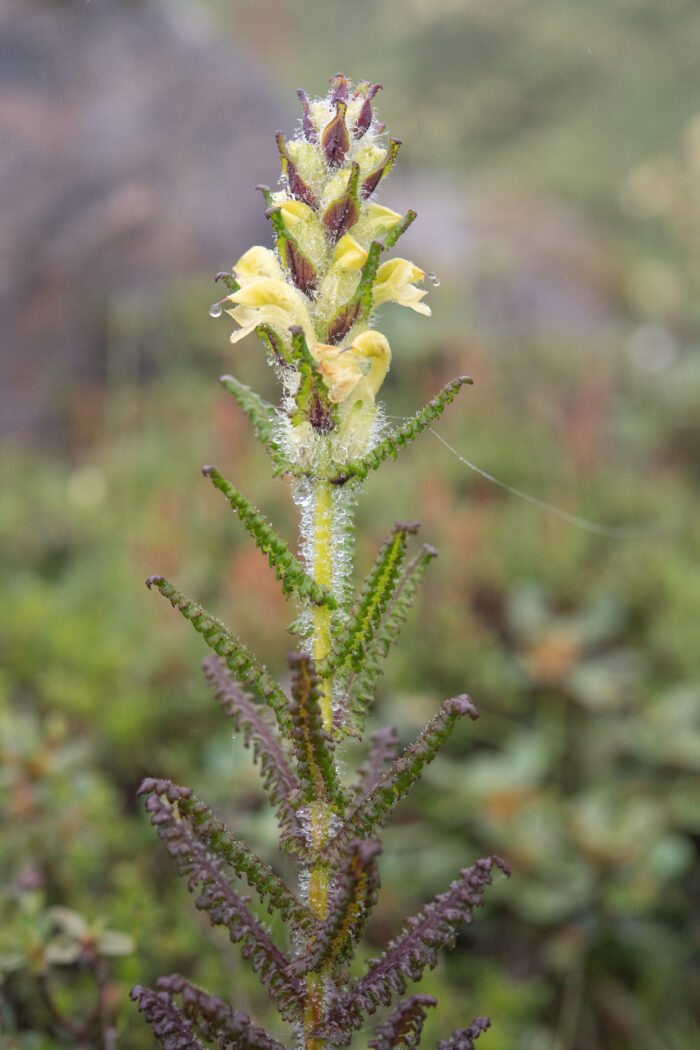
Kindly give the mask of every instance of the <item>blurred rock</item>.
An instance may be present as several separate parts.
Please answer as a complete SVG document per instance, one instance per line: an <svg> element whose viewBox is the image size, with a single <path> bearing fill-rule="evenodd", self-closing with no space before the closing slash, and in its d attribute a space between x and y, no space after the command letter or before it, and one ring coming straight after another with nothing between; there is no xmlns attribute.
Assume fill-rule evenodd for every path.
<svg viewBox="0 0 700 1050"><path fill-rule="evenodd" d="M504 342L564 341L584 344L616 337L624 317L621 250L618 242L592 221L591 217L558 199L528 192L519 186L493 188L483 180L467 181L436 173L406 174L399 169L391 184L391 206L405 212L411 206L419 216L402 241L401 248L421 266L433 267L446 284L459 281L465 317L468 313L481 337Z"/></svg>
<svg viewBox="0 0 700 1050"><path fill-rule="evenodd" d="M0 245L0 301L3 317L3 349L0 359L0 434L54 439L61 436L72 393L98 381L104 369L106 306L123 295L148 303L186 279L228 267L249 244L267 235L254 184L278 179L278 167L272 131L294 119L265 83L264 75L229 45L218 41L205 12L155 0L66 0L52 2L0 0L0 200L4 217Z"/></svg>

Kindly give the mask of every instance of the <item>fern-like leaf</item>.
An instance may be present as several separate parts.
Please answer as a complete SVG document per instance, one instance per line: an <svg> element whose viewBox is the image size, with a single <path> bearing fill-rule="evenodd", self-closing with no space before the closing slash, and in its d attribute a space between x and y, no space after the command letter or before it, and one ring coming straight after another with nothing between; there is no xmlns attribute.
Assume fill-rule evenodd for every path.
<svg viewBox="0 0 700 1050"><path fill-rule="evenodd" d="M178 836L197 843L198 854L210 853L229 867L240 877L244 878L270 913L279 912L280 916L296 930L309 934L315 930L316 921L309 910L300 902L277 875L241 840L234 836L206 805L197 800L193 794L177 797L177 810L159 800L157 829L160 836L169 840L173 827L177 828ZM163 781L150 779L143 782L140 794L148 794L150 788L152 794L158 786L158 795L167 795L175 788L168 780L163 791Z"/></svg>
<svg viewBox="0 0 700 1050"><path fill-rule="evenodd" d="M461 376L450 382L423 408L382 441L360 460L343 467L343 472L330 480L335 484L343 484L352 478L365 479L371 470L375 470L390 456L395 459L399 451L404 448L437 419L454 399L456 395L463 386L472 384L473 380L467 376Z"/></svg>
<svg viewBox="0 0 700 1050"><path fill-rule="evenodd" d="M306 955L300 957L294 964L294 972L302 974L315 971L329 964L336 973L350 959L354 946L359 939L377 899L379 880L376 858L381 851L381 845L375 840L355 840L349 844L347 853L333 889L326 918L314 937L308 942Z"/></svg>
<svg viewBox="0 0 700 1050"><path fill-rule="evenodd" d="M291 698L289 705L289 714L291 718L291 738L297 762L297 773L300 785L299 800L305 807L323 800L342 813L345 803L344 795L337 776L333 753L335 746L331 736L324 727L322 719L320 682L311 659L307 654L288 654L288 661L292 671Z"/></svg>
<svg viewBox="0 0 700 1050"><path fill-rule="evenodd" d="M256 696L270 706L275 713L280 730L284 734L288 732L290 727L287 698L277 683L260 664L249 649L220 621L211 615L198 604L181 593L162 576L150 576L146 582L149 589L155 586L204 639L207 645L224 660L227 666L240 680L245 682Z"/></svg>
<svg viewBox="0 0 700 1050"><path fill-rule="evenodd" d="M383 661L398 637L402 626L415 600L419 586L431 561L437 556L437 550L425 543L416 557L410 562L378 624L372 639L365 647L362 667L353 670L348 677L345 688L334 714L334 727L337 734L360 735L359 728L373 702L377 682L383 670Z"/></svg>
<svg viewBox="0 0 700 1050"><path fill-rule="evenodd" d="M396 727L389 725L377 730L371 734L370 739L367 760L357 769L358 779L351 789L353 799L362 800L372 791L387 772L388 768L395 759L398 748L398 736Z"/></svg>
<svg viewBox="0 0 700 1050"><path fill-rule="evenodd" d="M319 584L306 572L285 543L271 527L260 512L251 504L233 484L228 481L213 466L204 466L202 472L224 496L255 541L256 545L268 558L270 566L276 570L277 577L281 582L283 594L287 597L295 593L300 597L305 598L318 605L324 605L331 609L336 609L338 604L329 588Z"/></svg>
<svg viewBox="0 0 700 1050"><path fill-rule="evenodd" d="M371 641L397 586L400 568L406 553L408 535L417 533L419 522L396 523L390 535L381 546L374 565L365 580L354 608L340 637L334 640L333 650L325 660L319 664L318 671L324 677L328 677L347 663L358 671L362 666L365 647Z"/></svg>
<svg viewBox="0 0 700 1050"><path fill-rule="evenodd" d="M473 909L484 904L484 887L492 882L491 869L496 866L509 875L507 865L498 857L494 856L477 861L471 868L460 871L460 878L451 883L447 891L437 896L415 916L408 919L399 937L390 943L380 958L370 961L367 973L340 999L331 1007L325 1023L317 1034L326 1036L342 1046L350 1042L351 1029L360 1027L365 1015L374 1013L380 1005L388 1005L395 994L403 994L408 983L420 980L425 969L436 966L440 951L453 946L460 926L471 922Z"/></svg>
<svg viewBox="0 0 700 1050"><path fill-rule="evenodd" d="M141 985L137 985L132 988L130 998L137 1003L138 1010L143 1013L158 1043L163 1050L206 1050L205 1046L197 1037L191 1023L171 1000L166 992L158 992Z"/></svg>
<svg viewBox="0 0 700 1050"><path fill-rule="evenodd" d="M264 446L278 469L282 469L287 464L278 437L278 420L276 408L250 388L231 375L226 374L220 377L219 382L235 399L239 406L246 414L252 423L256 437Z"/></svg>
<svg viewBox="0 0 700 1050"><path fill-rule="evenodd" d="M207 1041L215 1042L220 1050L286 1050L283 1046L263 1029L253 1024L247 1014L232 1009L222 999L208 994L178 974L173 974L158 978L156 985L158 992L166 994L171 1003L178 997L181 1001L181 1010L183 1015Z"/></svg>
<svg viewBox="0 0 700 1050"><path fill-rule="evenodd" d="M233 943L242 943L242 953L269 991L283 1017L293 1021L298 1015L303 997L301 984L289 971L290 962L273 942L261 923L249 910L221 869L222 860L215 855L208 844L200 839L192 823L180 814L190 803L192 792L163 779L146 778L137 793L146 796L146 808L151 816L151 822L176 862L178 873L187 879L190 890L200 884L201 890L195 906L206 912L212 925L225 926Z"/></svg>
<svg viewBox="0 0 700 1050"><path fill-rule="evenodd" d="M292 800L297 794L299 786L275 731L266 718L269 714L268 709L255 703L232 677L223 661L216 654L212 654L203 661L203 668L206 679L225 712L232 718L235 731L242 734L244 746L252 749L254 762L259 764L263 785L275 810L281 833L281 844L291 850L304 852L305 836L298 822Z"/></svg>
<svg viewBox="0 0 700 1050"><path fill-rule="evenodd" d="M395 760L370 793L349 811L341 829L327 848L334 854L345 848L346 844L354 838L368 837L378 827L385 823L396 804L404 797L419 778L424 767L433 760L441 746L448 738L458 720L466 715L475 720L479 715L468 696L463 694L443 702L439 711L413 743Z"/></svg>
<svg viewBox="0 0 700 1050"><path fill-rule="evenodd" d="M464 1029L455 1030L452 1035L448 1040L442 1040L437 1042L437 1050L475 1050L474 1044L481 1034L489 1028L491 1024L489 1017L478 1017L474 1021L468 1028Z"/></svg>
<svg viewBox="0 0 700 1050"><path fill-rule="evenodd" d="M391 1016L381 1025L377 1026L375 1039L368 1041L368 1046L374 1050L416 1050L419 1044L427 1009L437 1005L437 999L428 995L413 995L400 1004Z"/></svg>

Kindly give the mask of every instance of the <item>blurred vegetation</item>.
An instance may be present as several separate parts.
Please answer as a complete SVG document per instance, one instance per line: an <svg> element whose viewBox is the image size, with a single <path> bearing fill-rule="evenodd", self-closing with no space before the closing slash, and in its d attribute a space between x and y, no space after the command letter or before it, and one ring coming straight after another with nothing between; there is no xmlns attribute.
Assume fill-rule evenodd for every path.
<svg viewBox="0 0 700 1050"><path fill-rule="evenodd" d="M597 343L527 330L515 345L501 329L479 324L479 276L445 272L431 299L435 319L407 325L387 309L384 327L395 348L395 365L384 391L388 414L407 415L454 375L469 371L476 383L436 429L463 455L498 478L589 520L640 527L626 539L585 532L503 492L467 468L428 433L378 481L370 478L359 510L358 549L360 571L393 520L416 517L441 554L383 680L375 721L395 721L406 741L444 697L468 689L482 716L428 772L414 803L402 807L387 834L376 939L472 858L498 849L515 871L422 990L441 999L424 1037L428 1042L488 1011L495 1024L483 1041L490 1050L691 1050L696 1046L700 991L700 711L698 454L700 447L698 136L696 46L700 11L689 1L606 4L464 5L453 0L386 0L368 37L369 3L294 4L218 5L220 24L267 58L279 81L321 88L336 65L355 75L356 55L387 84L381 115L405 140L408 167L463 166L582 205L591 228L603 220L611 235L616 327ZM102 1045L57 1023L45 990L71 1025L82 1025L105 998L117 1021L117 1046L147 1050L153 1040L125 1001L129 985L175 969L266 1021L267 1000L228 944L199 919L135 802L135 788L147 771L192 785L273 864L282 864L249 757L230 735L196 668L205 652L173 614L142 587L149 572L164 572L230 622L281 675L290 616L270 570L198 471L212 461L294 539L294 511L286 484L272 481L242 417L212 378L227 369L273 396L272 380L253 338L231 359L224 326L205 317L211 289L194 282L144 318L125 303L113 305L106 385L76 390L70 458L3 448L0 541L5 552L0 613L0 1014L2 1050ZM165 366L148 387L137 382L139 345Z"/></svg>

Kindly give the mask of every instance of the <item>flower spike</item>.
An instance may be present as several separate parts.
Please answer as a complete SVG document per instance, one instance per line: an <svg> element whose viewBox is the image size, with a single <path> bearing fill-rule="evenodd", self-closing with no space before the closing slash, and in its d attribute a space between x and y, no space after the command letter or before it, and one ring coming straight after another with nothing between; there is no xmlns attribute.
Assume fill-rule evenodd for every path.
<svg viewBox="0 0 700 1050"><path fill-rule="evenodd" d="M416 994L391 1004L430 968L482 901L494 867L508 868L497 856L478 861L411 918L360 978L351 963L378 896L381 846L376 836L461 720L478 716L466 693L445 700L413 743L401 750L394 726L373 731L360 766L346 776L341 751L349 736L361 740L382 671L436 551L427 543L409 555L417 522L397 522L353 598L353 504L365 478L431 426L470 378L462 376L448 384L414 416L392 430L382 419L378 399L390 366L401 363L401 346L392 347L377 323L377 309L398 304L428 318L427 283L435 278L409 259L392 256L392 250L417 216L413 210L400 213L374 199L397 159L401 141L387 136L373 109L381 85L337 73L323 99L298 92L303 114L296 135L275 134L283 174L277 187L260 186L273 244L248 248L218 281L227 294L210 308L211 317L229 316L234 323L233 344L255 332L283 390L276 406L230 375L221 377L271 458L273 475L288 475L301 517L301 548L296 554L238 488L211 465L202 471L229 504L298 608L291 628L300 650L287 655L289 673L279 682L232 630L160 575L146 581L189 621L211 651L202 664L207 682L253 759L278 826L278 844L298 870L299 893L194 794L164 778L146 778L141 789L152 824L212 924L226 928L292 1030L298 1050L344 1047L366 1018L382 1006L393 1007L366 1042L371 1050L417 1050L432 996ZM131 992L163 1050L285 1050L280 1043L246 1016L173 973L149 989L139 985ZM489 1022L481 1017L438 1045L438 1050L470 1050ZM261 918L265 909L287 927L284 952ZM257 898L251 906L241 889Z"/></svg>

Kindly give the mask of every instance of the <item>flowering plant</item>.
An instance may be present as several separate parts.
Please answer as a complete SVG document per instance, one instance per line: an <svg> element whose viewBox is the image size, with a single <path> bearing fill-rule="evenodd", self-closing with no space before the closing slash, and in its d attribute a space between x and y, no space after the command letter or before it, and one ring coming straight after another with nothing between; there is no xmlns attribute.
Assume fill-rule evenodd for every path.
<svg viewBox="0 0 700 1050"><path fill-rule="evenodd" d="M354 1030L431 967L481 903L494 866L508 870L498 856L477 861L411 919L358 981L349 977L349 964L378 896L378 831L462 718L478 716L466 694L445 701L419 737L400 754L396 730L390 725L371 734L366 760L348 781L338 757L348 737L360 738L382 666L436 551L426 543L408 556L418 523L397 523L382 546L356 597L352 595L352 512L362 480L437 418L469 378L456 378L402 427L388 432L375 399L392 360L388 339L372 325L375 308L392 301L429 316L421 281L430 276L406 259L381 260L415 218L412 211L403 216L373 201L374 191L393 165L400 142L384 143L372 107L379 85L353 85L339 73L326 98L310 102L302 91L303 119L300 133L289 142L277 133L284 185L277 193L261 187L275 236L275 250L253 246L237 261L232 274L218 274L229 293L210 309L215 317L227 312L237 324L233 343L256 331L283 383L279 409L229 375L221 381L248 416L278 475L290 476L301 515L301 558L297 558L244 495L212 466L204 469L274 567L285 596L296 596L300 609L291 629L298 639L298 651L289 655L290 696L231 630L159 575L147 580L184 615L213 651L204 664L206 678L254 756L279 823L281 846L299 862L299 893L294 892L186 788L151 777L140 786L152 822L192 889L199 885L198 907L230 932L306 1050L349 1044ZM173 974L152 990L137 986L132 992L164 1050L188 1050L206 1045L282 1050L282 1045L244 1015ZM413 994L398 1005L368 1044L376 1050L417 1046L431 996ZM255 909L239 893L244 879L270 913L278 912L290 930L288 955L275 942ZM481 1017L440 1044L440 1050L468 1050L489 1022Z"/></svg>

